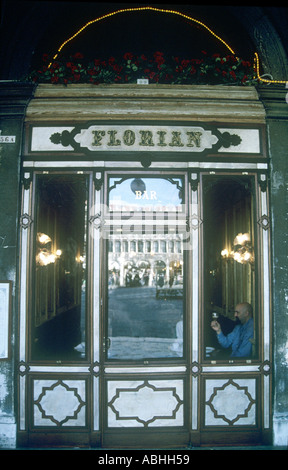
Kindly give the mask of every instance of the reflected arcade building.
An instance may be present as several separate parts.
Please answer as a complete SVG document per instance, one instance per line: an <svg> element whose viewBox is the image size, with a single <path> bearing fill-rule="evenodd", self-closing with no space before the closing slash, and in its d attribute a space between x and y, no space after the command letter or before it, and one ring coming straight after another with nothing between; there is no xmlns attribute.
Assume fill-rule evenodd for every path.
<svg viewBox="0 0 288 470"><path fill-rule="evenodd" d="M279 190L284 172L282 143L286 141L287 111L284 89L275 85L268 87L213 85L94 85L84 84L63 86L1 83L2 102L1 128L3 136L15 136L15 140L3 145L3 168L14 183L12 189L7 189L6 206L11 222L6 231L15 237L14 257L2 271L3 318L7 320L3 331L1 371L5 369L6 383L15 398L15 406L5 397L4 414L0 414L0 430L7 447L77 445L111 448L172 447L224 445L284 445L286 424L274 400L281 397L277 382L283 372L275 370L282 336L278 336L281 311L275 255L281 264L281 253L275 244L284 236L277 227L276 205L285 216L283 198ZM216 315L226 335L236 326L234 314L236 305L248 301L253 310L254 333L250 355L236 358L221 347L211 326L212 317ZM3 238L4 263L10 246ZM13 233L12 215L18 221ZM280 320L284 332L288 326Z"/></svg>

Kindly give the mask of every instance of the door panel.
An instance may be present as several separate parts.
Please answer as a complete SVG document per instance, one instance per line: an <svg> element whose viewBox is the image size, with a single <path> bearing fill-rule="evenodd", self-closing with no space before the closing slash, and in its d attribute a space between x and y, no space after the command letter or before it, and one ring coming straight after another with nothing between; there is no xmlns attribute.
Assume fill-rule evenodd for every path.
<svg viewBox="0 0 288 470"><path fill-rule="evenodd" d="M139 380L111 380L107 381L107 403L108 405L107 428L122 428L131 427L142 428L152 427L183 426L184 422L184 388L183 380L176 380L174 379L158 380L150 378Z"/></svg>

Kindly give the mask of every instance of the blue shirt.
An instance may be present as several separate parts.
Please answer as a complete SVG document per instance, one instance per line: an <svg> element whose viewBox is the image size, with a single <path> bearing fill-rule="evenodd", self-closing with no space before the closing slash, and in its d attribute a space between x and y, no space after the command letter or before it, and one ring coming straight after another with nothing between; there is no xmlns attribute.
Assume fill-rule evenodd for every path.
<svg viewBox="0 0 288 470"><path fill-rule="evenodd" d="M226 336L223 333L217 334L218 341L222 347L227 348L232 346L232 350L231 357L246 357L251 356L252 350L252 340L254 336L254 329L253 320L251 317L245 324L237 325L233 330L233 331Z"/></svg>

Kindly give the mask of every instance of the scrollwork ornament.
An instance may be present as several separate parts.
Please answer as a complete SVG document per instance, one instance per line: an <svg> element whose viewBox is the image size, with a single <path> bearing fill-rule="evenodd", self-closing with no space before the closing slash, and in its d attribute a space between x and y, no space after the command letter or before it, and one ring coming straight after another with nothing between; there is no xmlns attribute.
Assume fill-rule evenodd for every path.
<svg viewBox="0 0 288 470"><path fill-rule="evenodd" d="M271 373L271 363L267 360L263 362L259 367L260 372L264 374L266 376L270 375Z"/></svg>
<svg viewBox="0 0 288 470"><path fill-rule="evenodd" d="M30 227L33 221L30 215L26 213L24 213L20 218L20 226L22 229L26 229Z"/></svg>
<svg viewBox="0 0 288 470"><path fill-rule="evenodd" d="M27 363L23 362L25 361L20 361L18 365L19 375L23 377L24 376L29 372L30 368Z"/></svg>
<svg viewBox="0 0 288 470"><path fill-rule="evenodd" d="M198 377L201 372L202 369L200 364L198 362L194 361L191 365L191 373L193 377Z"/></svg>

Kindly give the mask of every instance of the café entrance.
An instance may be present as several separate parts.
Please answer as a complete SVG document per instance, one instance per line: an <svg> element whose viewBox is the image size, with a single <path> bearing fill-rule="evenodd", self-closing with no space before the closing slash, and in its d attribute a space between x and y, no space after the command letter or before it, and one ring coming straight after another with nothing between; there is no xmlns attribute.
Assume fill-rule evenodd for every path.
<svg viewBox="0 0 288 470"><path fill-rule="evenodd" d="M77 126L65 126L67 146L63 142L63 123L60 130L61 138L51 143L50 135L55 135L55 127L47 123L35 126L27 121L32 142L23 160L20 250L18 401L18 443L23 446L80 446L114 448L174 448L204 445L239 445L268 443L270 438L270 390L271 372L270 359L269 208L266 165L263 155L252 156L243 162L236 155L232 166L220 144L224 130L210 132L206 125L190 127L188 132L201 132L209 138L213 152L219 152L217 159L207 164L209 153L194 160L180 155L185 133L169 125L180 148L169 149L169 162L145 151L108 156L109 149L100 149L99 155L88 149L79 157L85 142L79 140L93 126L86 122L81 132ZM235 358L220 346L210 324L215 313L227 335L235 326L234 309L242 301L249 302L253 310L254 332L249 355ZM241 152L245 151L245 133L241 128ZM98 132L106 132L99 125Z"/></svg>

